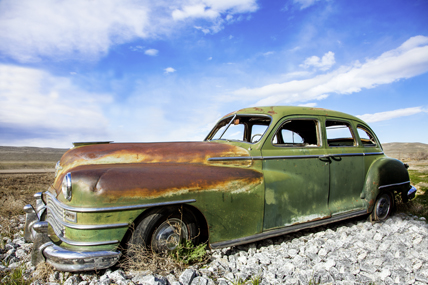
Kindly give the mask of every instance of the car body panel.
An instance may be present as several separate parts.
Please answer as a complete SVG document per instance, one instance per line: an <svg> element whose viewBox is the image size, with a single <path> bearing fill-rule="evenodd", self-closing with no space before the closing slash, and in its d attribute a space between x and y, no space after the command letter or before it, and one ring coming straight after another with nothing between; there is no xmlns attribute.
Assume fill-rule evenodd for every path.
<svg viewBox="0 0 428 285"><path fill-rule="evenodd" d="M65 153L58 164L55 182L43 196L37 196L37 207L27 206L26 237L42 237L36 240L50 241L43 244L39 243L35 255L43 253L46 245L45 257L55 256L55 264L62 270L94 270L94 264L71 266L68 259L62 265L58 256L69 255L75 265L93 253L98 257L106 254L106 266L114 264L120 256L119 245L126 245L126 238L135 226L155 209L170 207L180 209L184 207L193 213L202 229L201 234L212 247L236 245L370 213L379 194L387 191L391 193L400 192L404 198L414 196L406 166L402 162L385 156L380 143L371 129L361 120L348 114L319 108L274 106L246 108L224 116L202 142L138 143L80 143ZM223 139L222 135L213 139L220 129L225 134L232 123L236 125L245 125L242 139ZM336 139L329 134L326 127L334 128L343 124L349 132L349 137ZM66 197L61 189L65 177L71 177L71 197ZM260 124L260 132L254 141L252 130L255 124ZM295 134L301 135L302 143L294 142ZM286 140L291 133L292 143Z"/></svg>

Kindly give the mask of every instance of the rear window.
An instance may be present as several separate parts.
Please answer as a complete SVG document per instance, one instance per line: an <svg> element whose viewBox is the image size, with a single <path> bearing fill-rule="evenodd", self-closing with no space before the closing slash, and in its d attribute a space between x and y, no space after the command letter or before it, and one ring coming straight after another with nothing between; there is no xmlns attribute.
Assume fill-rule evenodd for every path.
<svg viewBox="0 0 428 285"><path fill-rule="evenodd" d="M349 123L341 121L326 120L326 126L327 142L330 147L349 147L356 146L356 142L352 133L352 130Z"/></svg>

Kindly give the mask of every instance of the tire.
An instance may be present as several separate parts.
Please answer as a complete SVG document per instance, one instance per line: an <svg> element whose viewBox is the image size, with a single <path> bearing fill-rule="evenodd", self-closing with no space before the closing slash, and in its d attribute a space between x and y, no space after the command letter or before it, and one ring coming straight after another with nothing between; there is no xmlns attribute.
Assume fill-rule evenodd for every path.
<svg viewBox="0 0 428 285"><path fill-rule="evenodd" d="M179 243L189 240L196 245L198 242L197 238L199 234L198 228L196 223L196 219L192 213L184 208L163 208L155 210L142 220L136 227L129 241L130 244L140 245L140 244L157 253L164 252L172 252L177 247Z"/></svg>
<svg viewBox="0 0 428 285"><path fill-rule="evenodd" d="M393 201L391 195L388 193L382 193L377 199L372 212L371 216L372 220L377 221L384 221L390 215L393 208Z"/></svg>

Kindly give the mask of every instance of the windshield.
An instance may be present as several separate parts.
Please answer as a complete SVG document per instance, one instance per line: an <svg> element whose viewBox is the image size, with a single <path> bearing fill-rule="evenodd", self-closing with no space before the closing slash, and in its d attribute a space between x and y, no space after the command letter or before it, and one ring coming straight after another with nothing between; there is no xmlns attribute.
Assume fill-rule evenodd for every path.
<svg viewBox="0 0 428 285"><path fill-rule="evenodd" d="M222 140L239 141L251 143L255 143L259 141L263 136L269 125L272 118L265 116L235 115L224 119L217 124L210 133L205 140Z"/></svg>

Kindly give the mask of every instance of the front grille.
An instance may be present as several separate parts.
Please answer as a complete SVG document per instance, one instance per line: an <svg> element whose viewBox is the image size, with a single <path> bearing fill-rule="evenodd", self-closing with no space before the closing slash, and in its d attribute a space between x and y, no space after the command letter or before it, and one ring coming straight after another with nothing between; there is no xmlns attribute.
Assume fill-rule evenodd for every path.
<svg viewBox="0 0 428 285"><path fill-rule="evenodd" d="M50 195L47 195L47 221L52 227L56 235L60 236L64 236L64 227L58 219L59 219L63 220L64 214L64 210L56 204Z"/></svg>

